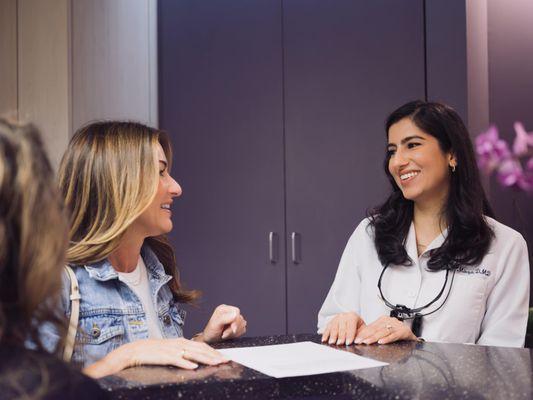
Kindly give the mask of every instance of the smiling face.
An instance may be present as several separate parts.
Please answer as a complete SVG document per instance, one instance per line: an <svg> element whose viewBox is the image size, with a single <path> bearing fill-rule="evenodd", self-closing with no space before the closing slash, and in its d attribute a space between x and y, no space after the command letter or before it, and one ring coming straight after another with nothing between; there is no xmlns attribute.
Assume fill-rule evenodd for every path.
<svg viewBox="0 0 533 400"><path fill-rule="evenodd" d="M455 161L450 153L444 153L440 147L437 139L421 130L414 124L410 118L404 118L391 126L388 133L388 169L406 199L413 200L417 205L429 204L437 202L442 205L445 201L449 192L450 180L450 167L454 165Z"/></svg>
<svg viewBox="0 0 533 400"><path fill-rule="evenodd" d="M145 237L157 236L168 233L172 230L171 211L171 206L173 202L173 198L181 195L182 191L180 186L170 175L168 169L168 162L162 147L159 143L157 146L157 155L159 163L159 180L157 192L152 202L148 207L135 221L131 227Z"/></svg>

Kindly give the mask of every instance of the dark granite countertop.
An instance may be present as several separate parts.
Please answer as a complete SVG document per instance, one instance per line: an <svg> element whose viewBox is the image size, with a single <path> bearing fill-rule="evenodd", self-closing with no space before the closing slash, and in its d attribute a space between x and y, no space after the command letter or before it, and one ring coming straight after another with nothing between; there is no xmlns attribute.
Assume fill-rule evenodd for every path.
<svg viewBox="0 0 533 400"><path fill-rule="evenodd" d="M389 363L384 367L301 377L275 379L232 362L216 367L201 367L193 372L170 367L139 367L127 369L115 375L101 379L99 383L115 398L140 399L225 399L298 398L314 399L334 397L340 399L444 399L533 399L533 385L532 350L455 344L402 342L389 345L366 345L338 346L343 350ZM319 335L289 335L255 338L244 338L219 344L218 348L266 345L307 341L320 342Z"/></svg>

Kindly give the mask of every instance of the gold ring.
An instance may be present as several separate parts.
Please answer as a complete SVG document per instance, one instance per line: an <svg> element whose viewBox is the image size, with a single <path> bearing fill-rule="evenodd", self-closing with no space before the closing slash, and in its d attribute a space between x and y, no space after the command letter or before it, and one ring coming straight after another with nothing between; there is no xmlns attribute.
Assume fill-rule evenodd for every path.
<svg viewBox="0 0 533 400"><path fill-rule="evenodd" d="M185 355L186 351L185 349L181 349L181 356L184 360L185 359Z"/></svg>

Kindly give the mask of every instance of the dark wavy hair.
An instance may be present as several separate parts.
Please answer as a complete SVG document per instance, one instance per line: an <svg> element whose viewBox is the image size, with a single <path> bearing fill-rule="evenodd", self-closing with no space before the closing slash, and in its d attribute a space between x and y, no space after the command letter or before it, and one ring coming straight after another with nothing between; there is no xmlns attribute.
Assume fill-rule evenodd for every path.
<svg viewBox="0 0 533 400"><path fill-rule="evenodd" d="M450 174L450 187L446 204L442 212L448 227L448 233L443 245L431 252L428 268L435 270L455 269L461 266L472 266L478 264L487 253L494 235L484 216L495 217L482 186L471 141L466 127L456 111L444 104L420 101L413 101L399 107L386 118L385 128L387 135L391 126L405 118L409 118L419 129L436 138L443 153L453 153L457 163L456 171ZM413 216L413 201L406 199L388 169L390 155L386 154L383 166L393 190L391 194L385 202L369 212L370 224L374 232L374 242L382 266L397 265L412 265L412 261L408 255L404 246Z"/></svg>
<svg viewBox="0 0 533 400"><path fill-rule="evenodd" d="M45 324L52 324L61 335L65 334L66 322L57 306L67 243L67 220L59 194L54 181L53 171L46 155L39 133L33 125L24 125L0 118L0 344L22 346L29 340L39 349L43 349L39 329Z"/></svg>

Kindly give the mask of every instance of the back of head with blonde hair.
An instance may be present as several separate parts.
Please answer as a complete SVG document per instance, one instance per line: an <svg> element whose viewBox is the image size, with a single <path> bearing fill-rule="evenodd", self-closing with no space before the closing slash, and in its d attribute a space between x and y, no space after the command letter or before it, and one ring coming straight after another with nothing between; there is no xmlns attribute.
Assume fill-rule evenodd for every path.
<svg viewBox="0 0 533 400"><path fill-rule="evenodd" d="M53 177L53 173L37 131L32 125L20 125L0 118L0 342L21 345L28 339L38 347L42 347L38 332L40 325L46 322L54 323L61 333L63 322L57 313L56 302L61 281L60 276L64 262L67 239L67 223Z"/></svg>
<svg viewBox="0 0 533 400"><path fill-rule="evenodd" d="M157 143L161 144L170 165L172 156L169 139L165 132L134 122L109 121L92 123L81 128L75 133L61 162L59 173L59 185L64 198L66 207L70 214L69 247L67 251L67 261L74 265L92 264L106 258L118 247L126 229L145 211L155 197L159 180L159 160L157 156ZM183 291L180 286L174 253L165 236L146 238L150 247L156 254L163 265L167 274L172 275L174 279L169 283L171 290L178 301L189 302L195 299L198 295L195 291Z"/></svg>

